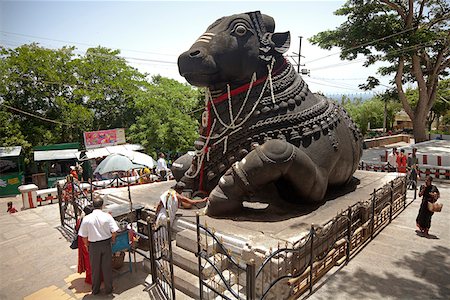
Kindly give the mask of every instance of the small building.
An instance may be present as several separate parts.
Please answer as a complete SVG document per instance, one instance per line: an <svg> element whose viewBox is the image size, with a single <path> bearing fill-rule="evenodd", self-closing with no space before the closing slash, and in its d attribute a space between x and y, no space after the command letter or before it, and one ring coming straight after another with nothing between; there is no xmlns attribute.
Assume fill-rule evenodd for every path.
<svg viewBox="0 0 450 300"><path fill-rule="evenodd" d="M55 182L64 178L70 173L70 166L75 166L78 161L78 154L80 147L79 143L66 143L62 144L54 144L42 146L37 146L33 148L34 152L34 161L38 171L32 175L32 182L37 185L39 189L43 189L54 186Z"/></svg>
<svg viewBox="0 0 450 300"><path fill-rule="evenodd" d="M23 184L24 178L24 164L22 150L22 146L13 146L9 147L0 147L0 196L4 196L13 195L19 194L18 187Z"/></svg>
<svg viewBox="0 0 450 300"><path fill-rule="evenodd" d="M402 131L409 131L413 129L413 125L412 121L407 113L402 109L402 110L395 114L394 119L393 129L395 130Z"/></svg>

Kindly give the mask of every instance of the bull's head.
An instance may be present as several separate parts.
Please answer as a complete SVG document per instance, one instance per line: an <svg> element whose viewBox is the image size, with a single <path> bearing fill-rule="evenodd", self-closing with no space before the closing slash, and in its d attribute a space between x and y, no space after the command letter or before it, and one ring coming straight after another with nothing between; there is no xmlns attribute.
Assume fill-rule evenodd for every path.
<svg viewBox="0 0 450 300"><path fill-rule="evenodd" d="M249 82L255 72L258 78L267 74L267 65L272 64L272 58L277 59L288 50L290 42L290 32L280 33L274 33L275 23L272 17L257 12L239 14L221 18L208 27L207 31L195 42L189 50L181 54L178 60L179 72L191 84L196 86L207 87L214 90L221 89L228 84L233 87Z"/></svg>

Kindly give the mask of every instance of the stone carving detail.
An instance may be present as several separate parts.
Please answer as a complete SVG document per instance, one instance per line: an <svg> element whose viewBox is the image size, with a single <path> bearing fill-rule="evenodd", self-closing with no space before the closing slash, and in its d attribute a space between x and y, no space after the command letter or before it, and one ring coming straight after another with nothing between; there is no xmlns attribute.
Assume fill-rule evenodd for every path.
<svg viewBox="0 0 450 300"><path fill-rule="evenodd" d="M277 186L281 196L290 201L301 203L314 203L322 200L329 187L342 185L349 181L357 167L362 151L361 133L343 108L322 96L311 93L306 83L283 56L290 44L290 32L275 33L275 23L272 17L256 12L251 12L224 17L214 22L189 50L180 55L178 63L180 73L190 84L207 88L205 105L199 139L195 142L196 156L191 158L182 157L173 171L177 180L176 190L208 195L207 214L215 216L232 214L242 209L242 201L249 201L252 195L266 185L273 183Z"/></svg>

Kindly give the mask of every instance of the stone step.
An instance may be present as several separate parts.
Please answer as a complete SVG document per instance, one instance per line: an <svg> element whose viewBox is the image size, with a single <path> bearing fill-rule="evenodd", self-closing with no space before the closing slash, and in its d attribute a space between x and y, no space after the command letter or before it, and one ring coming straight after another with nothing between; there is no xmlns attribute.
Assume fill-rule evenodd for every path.
<svg viewBox="0 0 450 300"><path fill-rule="evenodd" d="M152 300L153 298L158 299L165 299L165 297L163 294L162 289L161 287L153 286L152 283L152 278L149 274L145 280L146 285L150 287L154 291L150 292L149 290L149 295L150 293ZM177 289L175 289L175 299L180 300L189 300L194 299L190 296L189 296Z"/></svg>
<svg viewBox="0 0 450 300"><path fill-rule="evenodd" d="M174 266L174 274L175 288L184 294L195 299L200 299L199 279L197 276L190 273L175 265ZM217 295L213 292L205 287L203 289L203 299L211 299Z"/></svg>
<svg viewBox="0 0 450 300"><path fill-rule="evenodd" d="M198 259L195 254L180 247L176 246L176 241L172 241L172 248L173 260L174 264L187 271L195 275L199 274L198 273ZM209 258L220 271L222 271L227 268L227 260L224 254L217 253ZM204 276L209 277L216 272L212 265L202 259L203 268L203 272Z"/></svg>
<svg viewBox="0 0 450 300"><path fill-rule="evenodd" d="M176 245L181 248L193 253L198 253L197 242L197 232L187 229L177 232L176 239ZM206 250L210 255L214 255L217 251L217 244L211 236L206 239L204 235L201 235L201 244L202 248Z"/></svg>
<svg viewBox="0 0 450 300"><path fill-rule="evenodd" d="M197 276L190 273L186 271L175 265L174 266L174 274L175 288L187 295L195 299L199 299L200 292L199 285L199 280ZM213 278L206 280L206 283L215 288L215 289L219 294L223 294L227 290L226 286L218 274ZM203 286L203 299L212 299L219 295L205 286ZM235 275L231 272L225 269L222 274L223 274L224 278L228 281L230 286L233 286L235 281Z"/></svg>

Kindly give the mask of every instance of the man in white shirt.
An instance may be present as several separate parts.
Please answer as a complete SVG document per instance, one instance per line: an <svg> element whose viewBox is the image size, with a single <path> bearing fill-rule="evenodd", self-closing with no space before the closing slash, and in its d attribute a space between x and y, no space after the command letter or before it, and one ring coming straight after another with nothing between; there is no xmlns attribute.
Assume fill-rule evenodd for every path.
<svg viewBox="0 0 450 300"><path fill-rule="evenodd" d="M112 294L112 252L111 245L115 243L116 233L119 229L117 223L110 214L102 211L103 201L102 199L95 199L93 202L94 210L92 213L84 217L79 230L78 235L82 237L84 244L88 249L92 273L92 294L97 294L100 292L101 274L103 274L104 285L106 294Z"/></svg>
<svg viewBox="0 0 450 300"><path fill-rule="evenodd" d="M397 152L397 148L394 147L392 150L392 153L389 154L387 159L389 171L392 172L396 172L397 170L397 158L398 154Z"/></svg>
<svg viewBox="0 0 450 300"><path fill-rule="evenodd" d="M161 180L165 180L166 178L168 167L167 168L167 163L165 159L165 155L162 153L160 153L159 158L157 161L157 165L156 170L158 175L159 173Z"/></svg>

